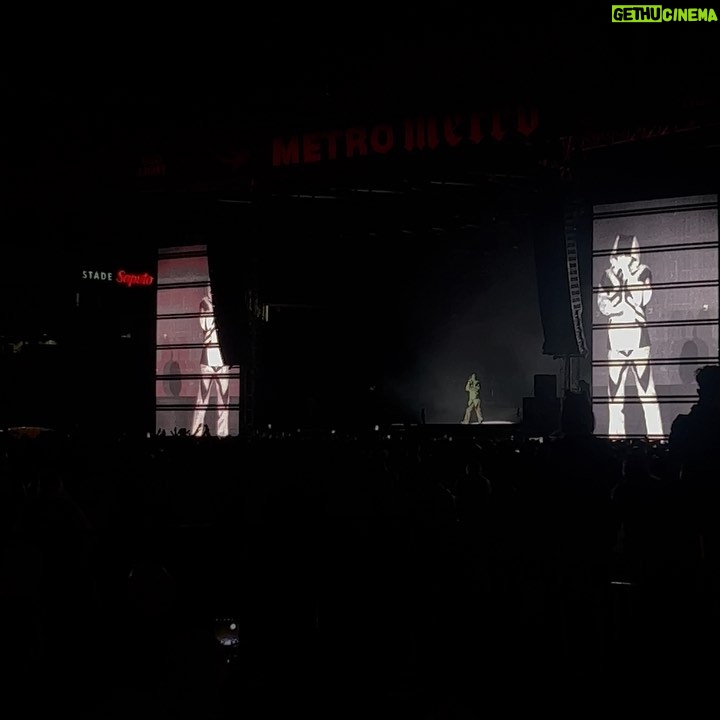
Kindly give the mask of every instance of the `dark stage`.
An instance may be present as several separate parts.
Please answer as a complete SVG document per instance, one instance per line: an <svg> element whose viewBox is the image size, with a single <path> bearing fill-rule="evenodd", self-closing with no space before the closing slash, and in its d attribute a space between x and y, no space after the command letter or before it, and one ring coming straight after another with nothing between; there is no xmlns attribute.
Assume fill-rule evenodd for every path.
<svg viewBox="0 0 720 720"><path fill-rule="evenodd" d="M693 372L701 363L717 361L717 124L720 112L706 23L666 24L674 40L636 25L626 53L610 53L619 26L598 20L592 33L557 22L500 26L468 8L440 40L434 21L401 13L367 38L358 25L309 49L300 36L274 27L272 47L297 48L297 77L289 83L286 62L270 63L269 76L245 73L240 91L233 74L218 68L171 77L151 67L109 71L101 85L59 70L8 87L5 235L9 237L1 307L2 372L17 379L1 390L5 425L42 423L90 430L99 425L142 433L190 426L221 397L231 434L278 423L303 427L417 421L423 408L429 423L456 422L465 406L464 380L474 371L482 381L481 400L491 419L514 421L523 416L537 375L555 375L557 397L585 382L595 398L600 432L621 427L605 402L611 391L606 339L611 321L598 310L599 284L611 264L613 233L638 235L643 265L658 286L643 312L654 354L653 390L664 407L651 412L650 434L664 434L675 410L685 411L693 399ZM210 280L216 296L219 345L231 370L227 378L202 372L200 307ZM645 359L637 349L620 374L629 399L627 434L641 435L649 429L632 382ZM101 278L117 273L156 279L151 286L108 284ZM170 251L195 253L173 268L162 257ZM624 84L632 68L643 74L644 82ZM241 50L253 67L257 57L248 45ZM568 74L567 56L581 58Z"/></svg>

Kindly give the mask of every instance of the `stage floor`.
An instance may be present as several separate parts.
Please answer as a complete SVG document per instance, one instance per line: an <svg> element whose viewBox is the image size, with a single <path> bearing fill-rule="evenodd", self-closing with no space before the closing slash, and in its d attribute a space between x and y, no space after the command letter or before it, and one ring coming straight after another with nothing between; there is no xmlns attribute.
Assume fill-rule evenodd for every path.
<svg viewBox="0 0 720 720"><path fill-rule="evenodd" d="M504 425L504 426L511 425L519 425L522 423L513 421L501 420L488 420L481 423L474 422L466 424L460 422L428 423L427 425L454 427L466 427L470 426L479 427L483 426Z"/></svg>
<svg viewBox="0 0 720 720"><path fill-rule="evenodd" d="M524 434L522 423L506 421L486 421L482 423L463 424L459 422L455 423L402 424L394 424L378 430L386 430L391 433L410 433L428 436L449 437L479 437L506 438Z"/></svg>

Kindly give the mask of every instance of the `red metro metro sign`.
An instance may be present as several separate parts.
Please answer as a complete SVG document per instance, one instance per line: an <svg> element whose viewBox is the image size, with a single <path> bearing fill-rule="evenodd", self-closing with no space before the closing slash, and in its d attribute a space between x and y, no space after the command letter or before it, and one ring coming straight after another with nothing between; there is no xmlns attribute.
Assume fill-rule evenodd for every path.
<svg viewBox="0 0 720 720"><path fill-rule="evenodd" d="M498 142L514 135L529 137L539 126L538 110L533 107L518 107L512 109L430 116L408 119L400 123L381 123L370 126L361 126L307 133L299 133L289 136L272 138L272 165L276 167L311 164L342 159L386 155L393 152L408 153L445 148L454 148L462 144L477 145L488 137Z"/></svg>

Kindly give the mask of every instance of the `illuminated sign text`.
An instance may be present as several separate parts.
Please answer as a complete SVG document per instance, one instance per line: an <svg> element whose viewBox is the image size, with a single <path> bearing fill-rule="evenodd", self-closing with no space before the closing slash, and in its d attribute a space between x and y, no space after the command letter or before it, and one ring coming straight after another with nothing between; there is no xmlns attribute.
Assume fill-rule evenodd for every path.
<svg viewBox="0 0 720 720"><path fill-rule="evenodd" d="M137 274L127 273L121 269L117 274L117 282L131 288L133 285L146 286L152 285L154 281L154 277L148 273Z"/></svg>
<svg viewBox="0 0 720 720"><path fill-rule="evenodd" d="M82 278L85 280L91 280L113 282L113 273L111 272L92 270L82 270Z"/></svg>
<svg viewBox="0 0 720 720"><path fill-rule="evenodd" d="M146 272L142 273L131 273L121 270L114 272L94 270L82 270L82 279L87 280L116 283L126 287L139 286L149 286L153 284L155 279L152 275Z"/></svg>
<svg viewBox="0 0 720 720"><path fill-rule="evenodd" d="M318 132L296 134L288 137L274 137L272 144L272 165L276 167L317 163L336 159L386 155L395 151L408 153L441 148L453 148L461 144L477 144L487 137L499 141L513 135L528 136L538 127L538 112L533 108L503 112L499 111L433 116L406 120L400 124L387 123Z"/></svg>

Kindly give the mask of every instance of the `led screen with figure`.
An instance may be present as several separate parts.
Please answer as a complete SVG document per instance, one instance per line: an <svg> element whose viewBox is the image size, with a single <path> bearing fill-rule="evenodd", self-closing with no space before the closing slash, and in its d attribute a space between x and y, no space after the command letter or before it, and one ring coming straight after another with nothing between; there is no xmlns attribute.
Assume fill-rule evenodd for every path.
<svg viewBox="0 0 720 720"><path fill-rule="evenodd" d="M199 435L227 436L238 433L240 387L239 368L225 364L220 345L205 245L189 247L168 248L161 250L158 264L156 378L156 422L158 430Z"/></svg>
<svg viewBox="0 0 720 720"><path fill-rule="evenodd" d="M593 409L596 419L596 433L614 438L645 436L659 438L666 437L677 414L685 412L695 400L694 371L703 365L718 362L718 256L717 201L715 195L600 206L595 208L593 234L593 291L595 296L593 331Z"/></svg>

